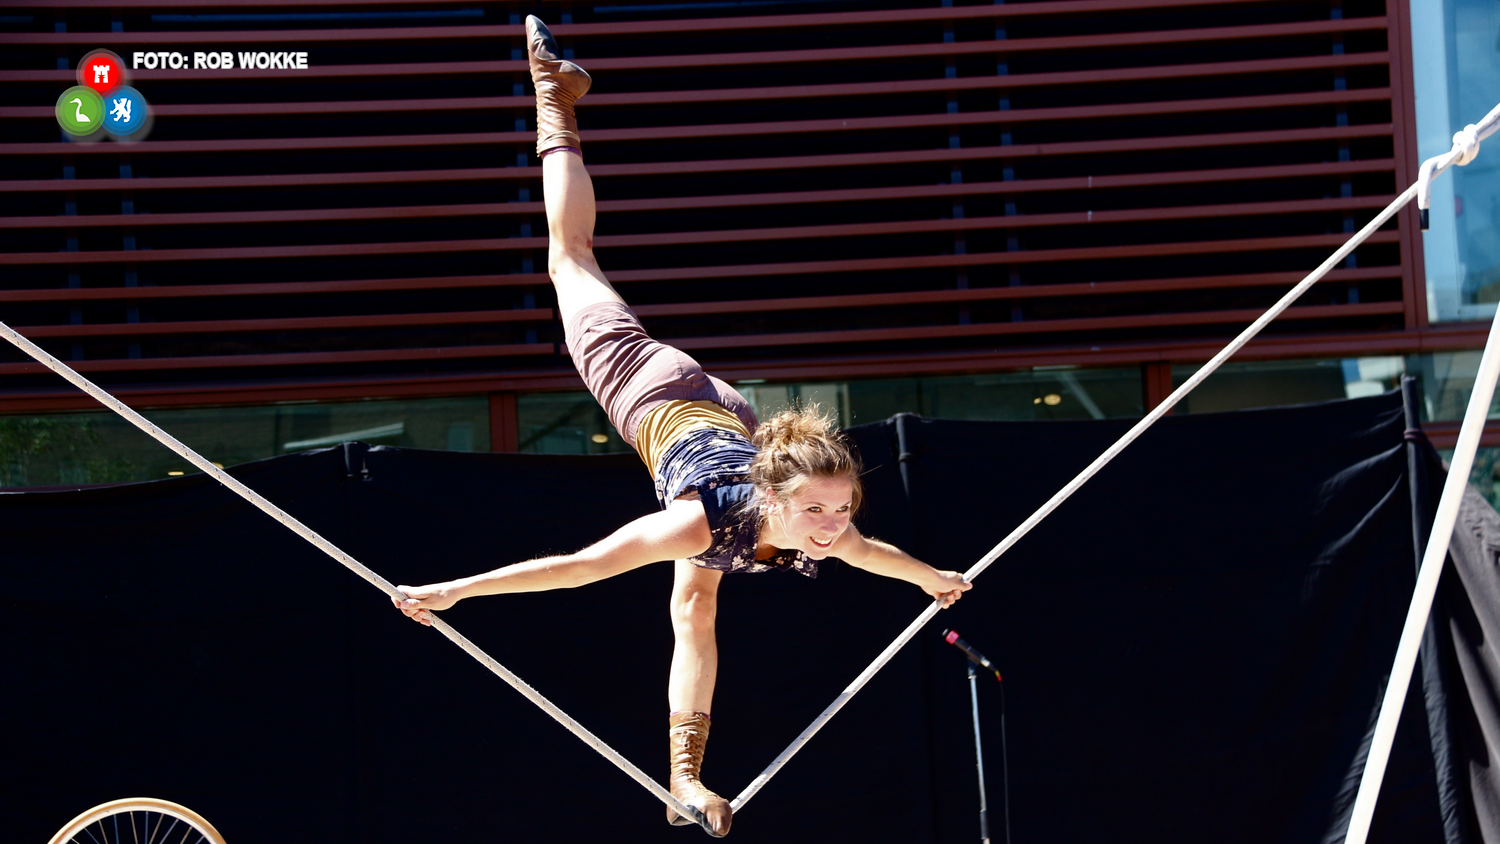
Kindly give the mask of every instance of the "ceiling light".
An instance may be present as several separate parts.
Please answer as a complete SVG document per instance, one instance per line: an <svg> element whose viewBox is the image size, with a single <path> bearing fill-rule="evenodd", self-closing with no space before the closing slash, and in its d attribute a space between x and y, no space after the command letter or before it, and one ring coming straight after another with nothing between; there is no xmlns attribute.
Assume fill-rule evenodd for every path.
<svg viewBox="0 0 1500 844"><path fill-rule="evenodd" d="M1038 405L1042 403L1042 399L1039 397L1033 399L1033 403L1034 405Z"/></svg>
<svg viewBox="0 0 1500 844"><path fill-rule="evenodd" d="M181 471L170 471L166 474L171 477L183 476L185 472Z"/></svg>
<svg viewBox="0 0 1500 844"><path fill-rule="evenodd" d="M604 444L608 442L608 435L603 433L597 433L590 436L593 443L600 444Z"/></svg>
<svg viewBox="0 0 1500 844"><path fill-rule="evenodd" d="M1043 402L1049 406L1056 406L1061 403L1062 397L1058 394L1054 393L1050 393L1043 397Z"/></svg>

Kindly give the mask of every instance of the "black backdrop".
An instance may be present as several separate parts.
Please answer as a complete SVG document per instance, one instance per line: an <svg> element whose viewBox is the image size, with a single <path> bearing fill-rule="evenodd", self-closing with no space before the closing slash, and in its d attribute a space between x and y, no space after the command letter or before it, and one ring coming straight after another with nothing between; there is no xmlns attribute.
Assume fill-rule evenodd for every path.
<svg viewBox="0 0 1500 844"><path fill-rule="evenodd" d="M905 650L739 814L731 837L740 841L960 842L979 837L965 660L937 635L951 625L1002 665L1006 679L1010 821L1013 842L1319 842L1340 840L1414 578L1411 501L1399 395L1292 408L1165 419L979 579L975 589ZM197 476L113 488L0 496L0 557L5 575L6 761L0 783L8 841L44 841L73 814L105 800L143 794L176 800L203 812L232 841L697 841L696 828L669 828L652 797L439 635L403 619L378 592L210 480ZM655 504L638 459L442 453L354 445L237 466L235 475L395 582L427 582L584 545ZM778 574L725 577L720 604L721 669L705 780L728 797L738 792L927 604L916 588L834 564L817 580ZM862 528L943 567L964 570L1122 432L1125 422L969 423L902 417L852 429L869 470ZM581 589L468 601L445 617L653 776L663 776L670 566L657 565ZM1422 684L1416 682L1403 718L1371 841L1443 841ZM993 836L1004 841L999 686L981 684Z"/></svg>

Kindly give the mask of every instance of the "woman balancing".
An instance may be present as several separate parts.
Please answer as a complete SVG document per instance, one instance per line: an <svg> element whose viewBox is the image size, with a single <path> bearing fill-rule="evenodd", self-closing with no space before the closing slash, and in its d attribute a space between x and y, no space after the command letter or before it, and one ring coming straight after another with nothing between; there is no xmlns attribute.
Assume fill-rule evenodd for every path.
<svg viewBox="0 0 1500 844"><path fill-rule="evenodd" d="M564 61L547 27L533 16L526 23L530 69L537 94L537 124L549 237L549 273L554 284L568 349L583 379L619 431L652 470L662 511L635 520L597 543L575 553L524 562L456 581L399 589L409 597L396 605L408 616L430 625L428 610L444 610L471 596L577 587L658 561L676 560L671 610L675 641L669 681L670 793L704 813L718 837L728 832L732 818L729 803L699 782L717 668L715 625L717 587L724 572L794 571L813 577L821 560L831 556L875 573L908 581L949 606L971 587L956 571L937 571L895 547L864 536L849 522L861 496L859 463L830 421L811 409L784 411L760 425L745 398L681 351L653 340L601 271L591 251L596 199L581 154L573 104L589 89L591 77L573 62ZM668 807L668 820L675 825L690 823Z"/></svg>

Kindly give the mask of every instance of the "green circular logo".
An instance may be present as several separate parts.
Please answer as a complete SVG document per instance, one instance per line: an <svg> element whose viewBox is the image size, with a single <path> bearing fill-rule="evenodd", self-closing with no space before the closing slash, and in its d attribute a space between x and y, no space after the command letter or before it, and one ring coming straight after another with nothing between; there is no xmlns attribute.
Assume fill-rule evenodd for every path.
<svg viewBox="0 0 1500 844"><path fill-rule="evenodd" d="M76 136L87 136L99 130L104 124L105 111L102 97L91 88L80 85L68 89L60 96L56 104L55 113L60 127L65 131Z"/></svg>

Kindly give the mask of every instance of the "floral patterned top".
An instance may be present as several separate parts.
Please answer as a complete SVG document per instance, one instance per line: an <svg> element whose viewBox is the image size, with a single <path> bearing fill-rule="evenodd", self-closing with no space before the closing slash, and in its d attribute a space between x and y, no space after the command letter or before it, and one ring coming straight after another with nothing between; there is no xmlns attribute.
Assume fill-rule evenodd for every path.
<svg viewBox="0 0 1500 844"><path fill-rule="evenodd" d="M689 561L700 567L730 572L794 571L815 579L819 565L799 550L784 550L767 560L755 560L759 539L759 513L748 506L754 487L749 481L749 467L756 453L755 447L740 433L706 427L689 433L663 453L656 475L656 491L663 510L673 500L690 489L697 489L710 526L712 539L709 549Z"/></svg>

